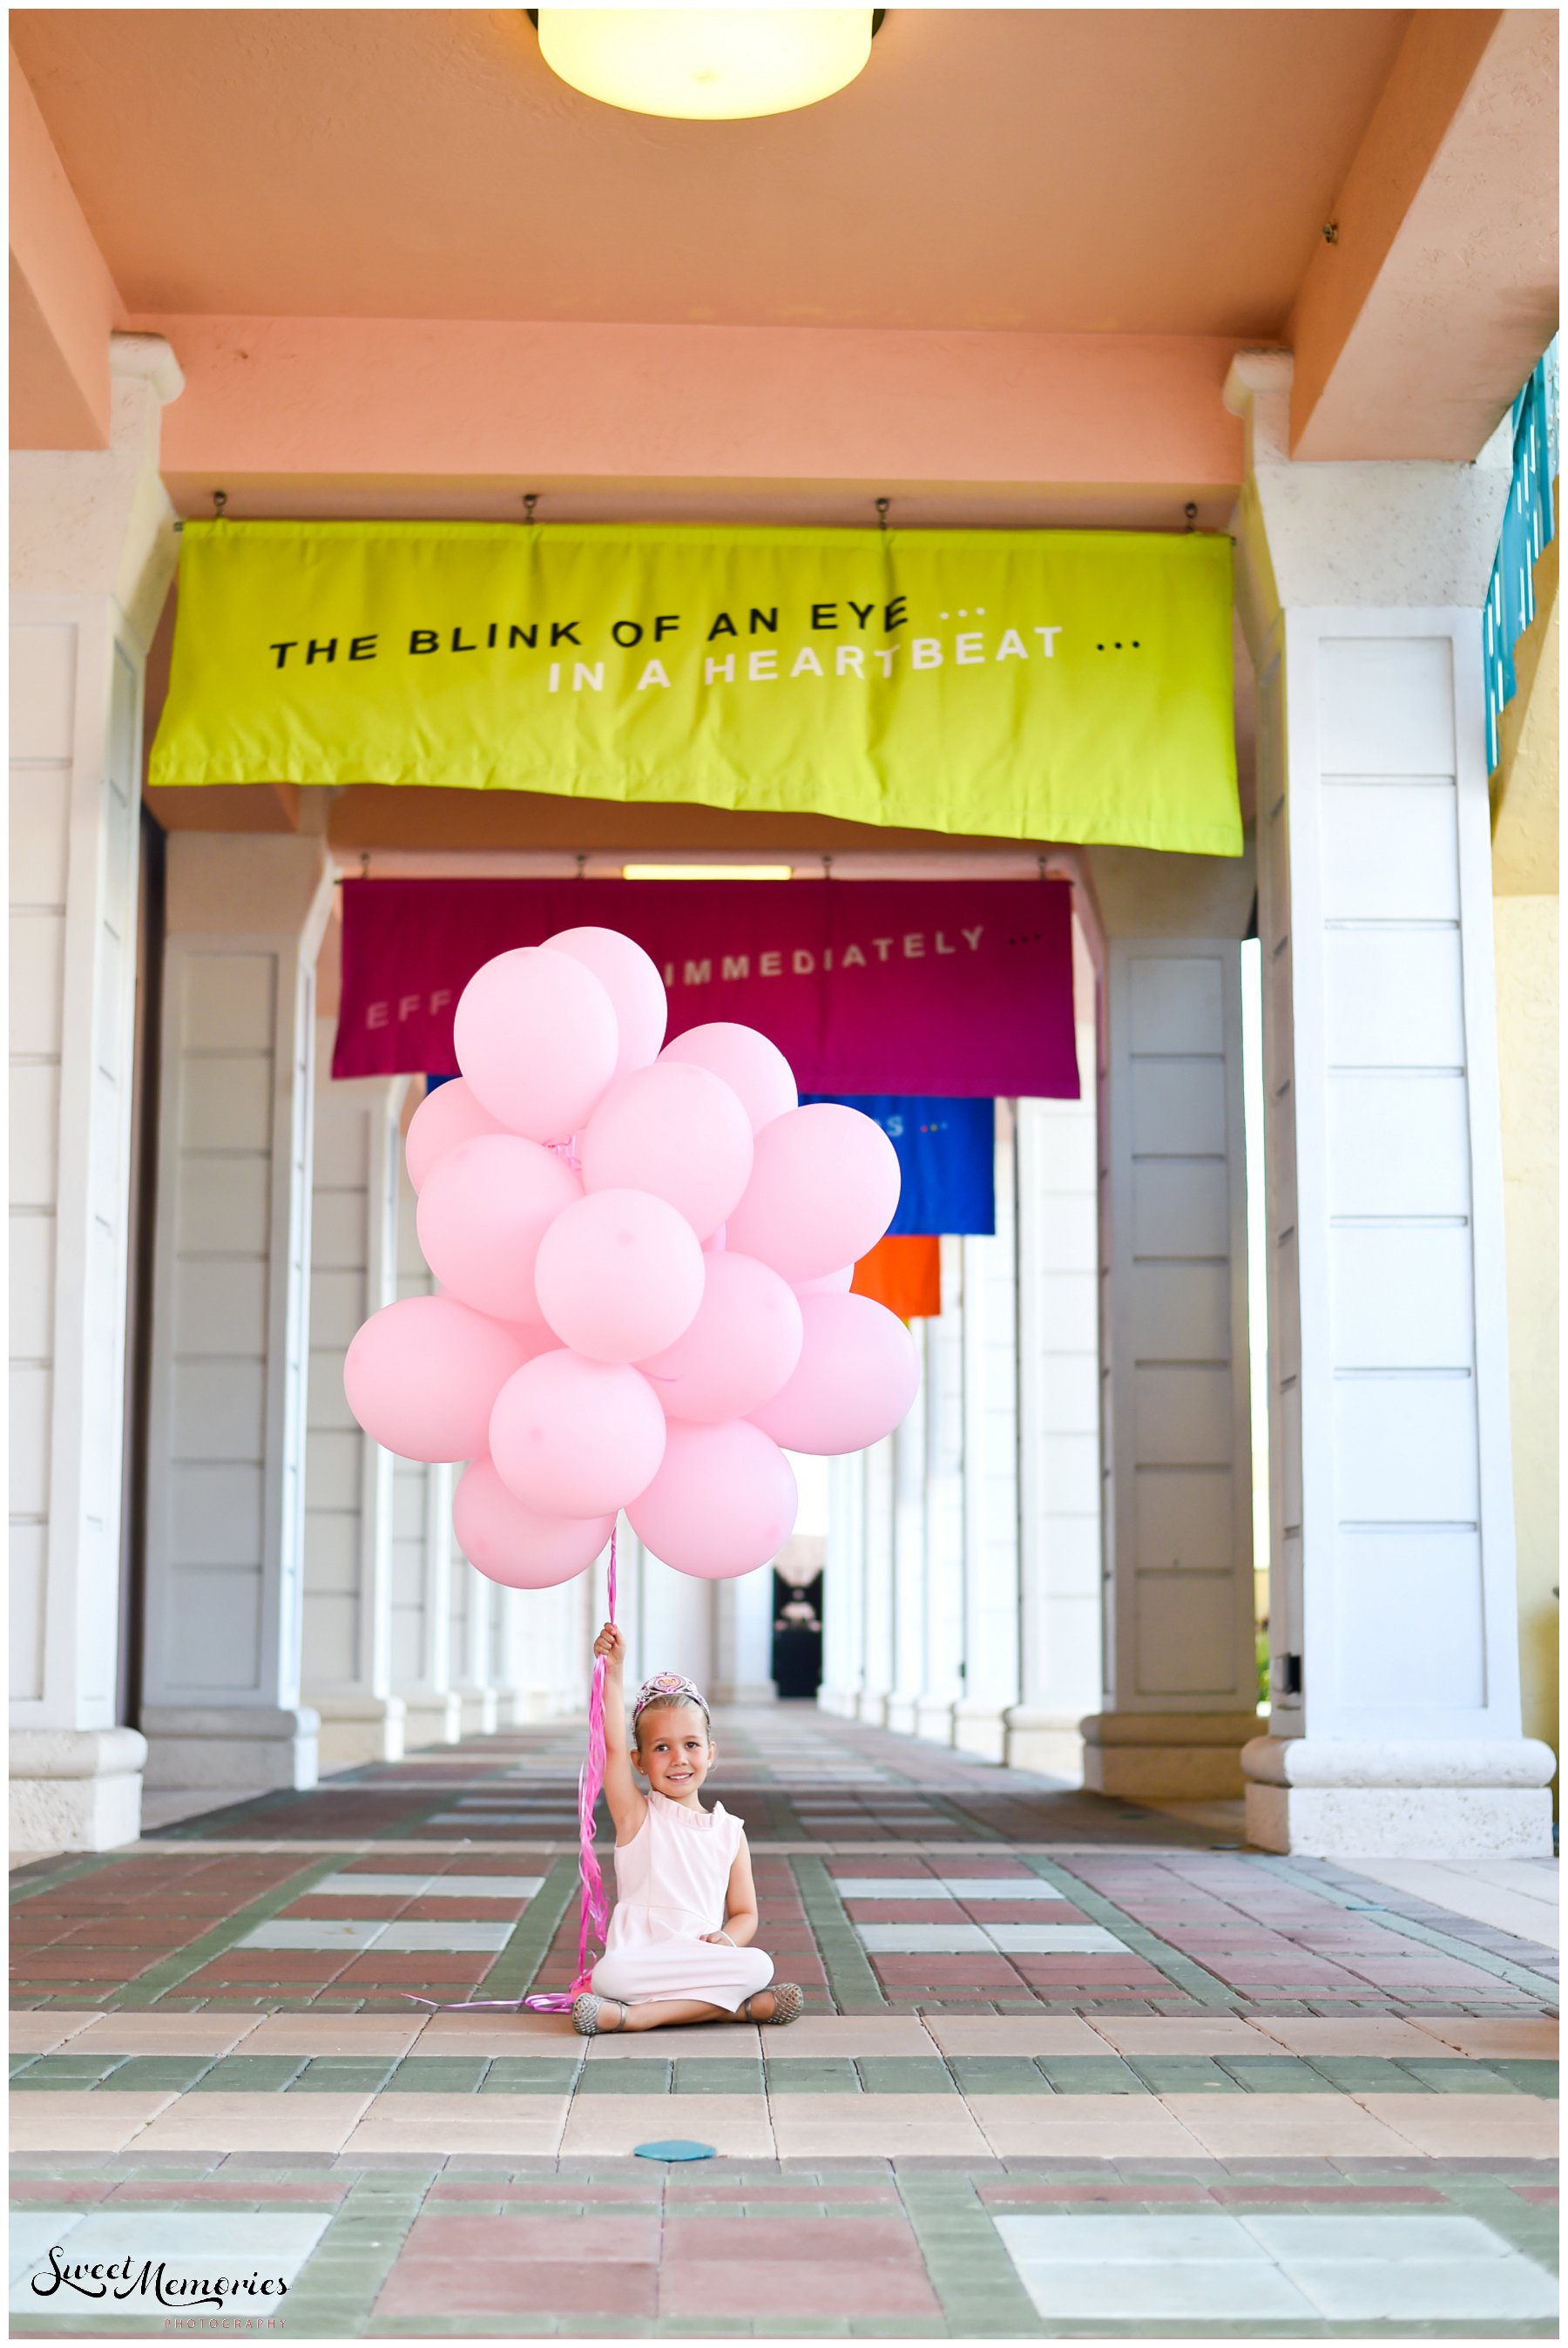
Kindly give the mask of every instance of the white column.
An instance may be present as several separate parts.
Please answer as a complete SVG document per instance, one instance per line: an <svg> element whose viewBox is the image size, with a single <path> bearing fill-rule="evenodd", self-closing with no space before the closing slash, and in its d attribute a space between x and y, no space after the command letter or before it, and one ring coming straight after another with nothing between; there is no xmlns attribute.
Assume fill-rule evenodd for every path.
<svg viewBox="0 0 1568 2348"><path fill-rule="evenodd" d="M1495 448L1478 465L1293 465L1286 455L1290 361L1277 355L1243 355L1226 394L1248 422L1249 476L1240 516L1245 614L1259 675L1259 820L1270 1244L1273 1711L1268 1734L1246 1749L1248 1834L1268 1848L1330 1854L1548 1855L1550 1750L1521 1735L1509 1420L1505 1272L1480 613L1509 477Z"/></svg>
<svg viewBox="0 0 1568 2348"><path fill-rule="evenodd" d="M892 1691L894 1671L895 1486L893 1437L887 1437L862 1455L864 1477L862 1677L856 1702L856 1717L876 1726L886 1725L887 1699Z"/></svg>
<svg viewBox="0 0 1568 2348"><path fill-rule="evenodd" d="M498 1722L498 1696L492 1676L491 1604L489 1594L492 1585L464 1559L454 1540L449 1583L451 1609L450 1650L454 1689L459 1697L462 1736L494 1733Z"/></svg>
<svg viewBox="0 0 1568 2348"><path fill-rule="evenodd" d="M397 1288L397 1177L402 1156L399 1121L407 1078L333 1081L330 1073L335 1021L317 1026L314 1120L303 1588L303 1695L320 1715L319 1765L323 1773L402 1757L405 1701L392 1692L393 1540L395 1459L359 1428L345 1401L343 1371L347 1346L366 1318L395 1300Z"/></svg>
<svg viewBox="0 0 1568 2348"><path fill-rule="evenodd" d="M147 1609L142 1725L150 1745L147 1782L162 1786L302 1787L315 1783L317 1715L300 1703L306 1370L309 1316L314 963L331 899L331 870L321 839L183 832L169 840L149 1436Z"/></svg>
<svg viewBox="0 0 1568 2348"><path fill-rule="evenodd" d="M393 1460L392 1540L391 1675L393 1692L405 1702L404 1735L406 1751L456 1742L461 1734L462 1702L451 1684L451 1586L454 1546L451 1525L451 1499L456 1472L451 1466ZM431 1293L435 1283L418 1245L415 1220L416 1200L400 1147L397 1153L397 1297Z"/></svg>
<svg viewBox="0 0 1568 2348"><path fill-rule="evenodd" d="M533 1675L528 1652L528 1623L524 1606L525 1599L537 1593L526 1593L500 1584L490 1585L490 1633L493 1681L497 1694L497 1727L504 1730L524 1725L534 1718L529 1684Z"/></svg>
<svg viewBox="0 0 1568 2348"><path fill-rule="evenodd" d="M538 1725L580 1709L591 1661L591 1643L605 1615L607 1550L588 1572L548 1590L515 1590L496 1584L492 1598L492 1633L498 1726L504 1729ZM632 1567L629 1588L625 1538L618 1545L622 1591L618 1610L624 1620L629 1603L636 1604L636 1567Z"/></svg>
<svg viewBox="0 0 1568 2348"><path fill-rule="evenodd" d="M913 1735L917 1729L927 1660L927 1321L910 1324L920 1359L921 1383L909 1412L892 1437L894 1501L894 1686L886 1705L886 1725L900 1733Z"/></svg>
<svg viewBox="0 0 1568 2348"><path fill-rule="evenodd" d="M824 1654L822 1684L818 1696L818 1708L841 1717L856 1717L864 1668L864 1467L860 1456L831 1458L827 1464L827 1516L823 1588Z"/></svg>
<svg viewBox="0 0 1568 2348"><path fill-rule="evenodd" d="M918 1735L947 1746L953 1743L955 1708L964 1696L965 1605L963 1239L946 1235L940 1240L942 1313L924 1323L924 1648L915 1726Z"/></svg>
<svg viewBox="0 0 1568 2348"><path fill-rule="evenodd" d="M158 336L114 337L111 446L105 453L13 455L11 731L11 1843L15 1849L114 1848L139 1832L143 1737L117 1720L129 1161L143 679L149 644L174 570L173 512L158 477L159 412L183 382L169 346Z"/></svg>
<svg viewBox="0 0 1568 2348"><path fill-rule="evenodd" d="M1112 936L1108 947L1101 1125L1105 1566L1104 1709L1085 1721L1085 1783L1099 1792L1183 1799L1238 1795L1241 1747L1256 1727L1252 1537L1239 940Z"/></svg>
<svg viewBox="0 0 1568 2348"><path fill-rule="evenodd" d="M776 1702L777 1691L773 1676L774 1572L772 1564L712 1586L713 1610L712 1636L713 1667L712 1701L728 1705L752 1705Z"/></svg>
<svg viewBox="0 0 1568 2348"><path fill-rule="evenodd" d="M1007 1715L1006 1758L1009 1765L1078 1778L1083 1766L1080 1721L1096 1705L1102 1683L1097 1198L1093 1025L1078 1029L1079 1100L1020 1100L1018 1105L1020 1551L1020 1700Z"/></svg>
<svg viewBox="0 0 1568 2348"><path fill-rule="evenodd" d="M996 1234L962 1240L963 1306L965 1591L964 1694L954 1709L954 1742L961 1748L999 1762L1004 1754L1006 1713L1019 1699L1019 1458L1015 1128L1014 1103L996 1103Z"/></svg>
<svg viewBox="0 0 1568 2348"><path fill-rule="evenodd" d="M632 1691L655 1672L674 1671L689 1675L713 1702L733 1700L720 1692L722 1673L715 1634L718 1585L677 1572L650 1554L622 1518L618 1537L618 1617L628 1642L627 1684ZM584 1646L585 1657L603 1616L605 1581L602 1560L587 1578L587 1609L593 1621Z"/></svg>

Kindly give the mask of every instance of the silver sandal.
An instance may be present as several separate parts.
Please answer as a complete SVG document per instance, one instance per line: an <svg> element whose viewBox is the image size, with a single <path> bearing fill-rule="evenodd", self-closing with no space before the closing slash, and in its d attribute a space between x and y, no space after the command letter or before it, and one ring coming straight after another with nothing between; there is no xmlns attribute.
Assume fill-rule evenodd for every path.
<svg viewBox="0 0 1568 2348"><path fill-rule="evenodd" d="M600 1997L589 1992L583 1992L573 2002L570 2016L573 2030L588 2038L601 2034L600 2015L606 2006L616 2005L620 2017L614 2028L620 2030L625 2027L626 2009L622 2002ZM612 2031L601 2034L613 2034Z"/></svg>
<svg viewBox="0 0 1568 2348"><path fill-rule="evenodd" d="M746 2000L742 2011L748 2022L753 2020L751 2008L754 1999L765 1994L772 1994L774 2002L773 2013L758 2026L784 2026L795 2021L804 2011L804 1994L800 1986L792 1982L773 1982Z"/></svg>

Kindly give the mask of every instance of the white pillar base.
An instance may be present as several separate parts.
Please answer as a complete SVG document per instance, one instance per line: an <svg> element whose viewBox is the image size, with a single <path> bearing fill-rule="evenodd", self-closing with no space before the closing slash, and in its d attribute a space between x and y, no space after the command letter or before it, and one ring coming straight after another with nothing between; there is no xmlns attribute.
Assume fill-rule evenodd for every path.
<svg viewBox="0 0 1568 2348"><path fill-rule="evenodd" d="M378 1762L401 1760L406 1748L405 1700L399 1697L353 1696L338 1697L317 1695L313 1699L320 1716L317 1766L323 1776Z"/></svg>
<svg viewBox="0 0 1568 2348"><path fill-rule="evenodd" d="M461 1707L461 1732L463 1736L495 1734L498 1722L498 1693L493 1688L477 1689L466 1688L458 1691Z"/></svg>
<svg viewBox="0 0 1568 2348"><path fill-rule="evenodd" d="M857 1696L856 1691L825 1685L819 1687L816 1699L818 1709L834 1716L847 1719L857 1718Z"/></svg>
<svg viewBox="0 0 1568 2348"><path fill-rule="evenodd" d="M1241 1757L1246 1778L1246 1838L1263 1849L1328 1858L1384 1857L1467 1859L1553 1856L1551 1781L1556 1763L1549 1746L1532 1738L1417 1743L1262 1738L1248 1743Z"/></svg>
<svg viewBox="0 0 1568 2348"><path fill-rule="evenodd" d="M1006 1710L980 1700L965 1700L952 1706L952 1743L957 1749L999 1764L1004 1758Z"/></svg>
<svg viewBox="0 0 1568 2348"><path fill-rule="evenodd" d="M880 1728L886 1726L887 1696L886 1693L861 1691L855 1699L852 1716L863 1724Z"/></svg>
<svg viewBox="0 0 1568 2348"><path fill-rule="evenodd" d="M913 1735L917 1734L919 1698L917 1693L895 1691L885 1699L885 1725L889 1730L901 1735Z"/></svg>
<svg viewBox="0 0 1568 2348"><path fill-rule="evenodd" d="M923 1697L917 1706L915 1733L918 1737L948 1747L953 1746L955 1739L955 1700Z"/></svg>
<svg viewBox="0 0 1568 2348"><path fill-rule="evenodd" d="M10 1847L15 1850L95 1850L114 1849L137 1840L140 1833L142 1772L148 1751L146 1739L135 1730L118 1727L95 1731L18 1730L10 1736Z"/></svg>
<svg viewBox="0 0 1568 2348"><path fill-rule="evenodd" d="M1241 1748L1256 1733L1257 1715L1242 1712L1205 1714L1103 1713L1083 1720L1083 1780L1086 1789L1124 1798L1179 1801L1236 1798L1244 1792Z"/></svg>
<svg viewBox="0 0 1568 2348"><path fill-rule="evenodd" d="M1008 1767L1064 1779L1076 1785L1084 1781L1084 1740L1079 1717L1024 1705L1014 1705L1004 1714L1004 1759Z"/></svg>
<svg viewBox="0 0 1568 2348"><path fill-rule="evenodd" d="M144 1706L141 1724L149 1745L144 1781L149 1788L252 1792L259 1789L309 1790L318 1783L318 1715L313 1708L237 1705L226 1707Z"/></svg>
<svg viewBox="0 0 1568 2348"><path fill-rule="evenodd" d="M404 1743L405 1753L457 1742L462 1735L462 1702L455 1691L436 1695L405 1697Z"/></svg>
<svg viewBox="0 0 1568 2348"><path fill-rule="evenodd" d="M746 1707L774 1704L778 1700L776 1684L769 1680L716 1681L708 1691L714 1705Z"/></svg>

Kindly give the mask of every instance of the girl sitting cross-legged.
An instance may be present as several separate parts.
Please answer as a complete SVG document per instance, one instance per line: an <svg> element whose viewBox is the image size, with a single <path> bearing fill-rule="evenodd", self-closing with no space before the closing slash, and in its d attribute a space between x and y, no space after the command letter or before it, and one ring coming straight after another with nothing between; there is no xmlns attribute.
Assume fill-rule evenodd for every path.
<svg viewBox="0 0 1568 2348"><path fill-rule="evenodd" d="M573 2028L586 2035L723 2020L783 2024L795 2020L804 2003L798 1985L774 1982L772 1959L750 1945L759 1919L745 1832L719 1805L704 1809L698 1796L716 1757L705 1701L691 1681L666 1672L645 1683L636 1698L628 1746L623 1684L624 1641L614 1624L605 1624L593 1651L606 1659L604 1719L607 1756L604 1789L615 1828L616 1903L609 1927L606 1950L572 2009ZM633 1765L649 1781L646 1794L634 1782Z"/></svg>

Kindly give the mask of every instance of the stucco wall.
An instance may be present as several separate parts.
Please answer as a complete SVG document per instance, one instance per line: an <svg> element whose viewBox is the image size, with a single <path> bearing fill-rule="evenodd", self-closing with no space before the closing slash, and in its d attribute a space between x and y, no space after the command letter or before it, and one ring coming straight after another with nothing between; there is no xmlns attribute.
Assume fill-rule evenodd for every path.
<svg viewBox="0 0 1568 2348"><path fill-rule="evenodd" d="M1536 567L1537 617L1515 653L1521 688L1503 716L1501 757L1494 785L1494 911L1508 1270L1508 1298L1524 1733L1558 1743L1558 778L1559 726L1557 543L1553 541Z"/></svg>

